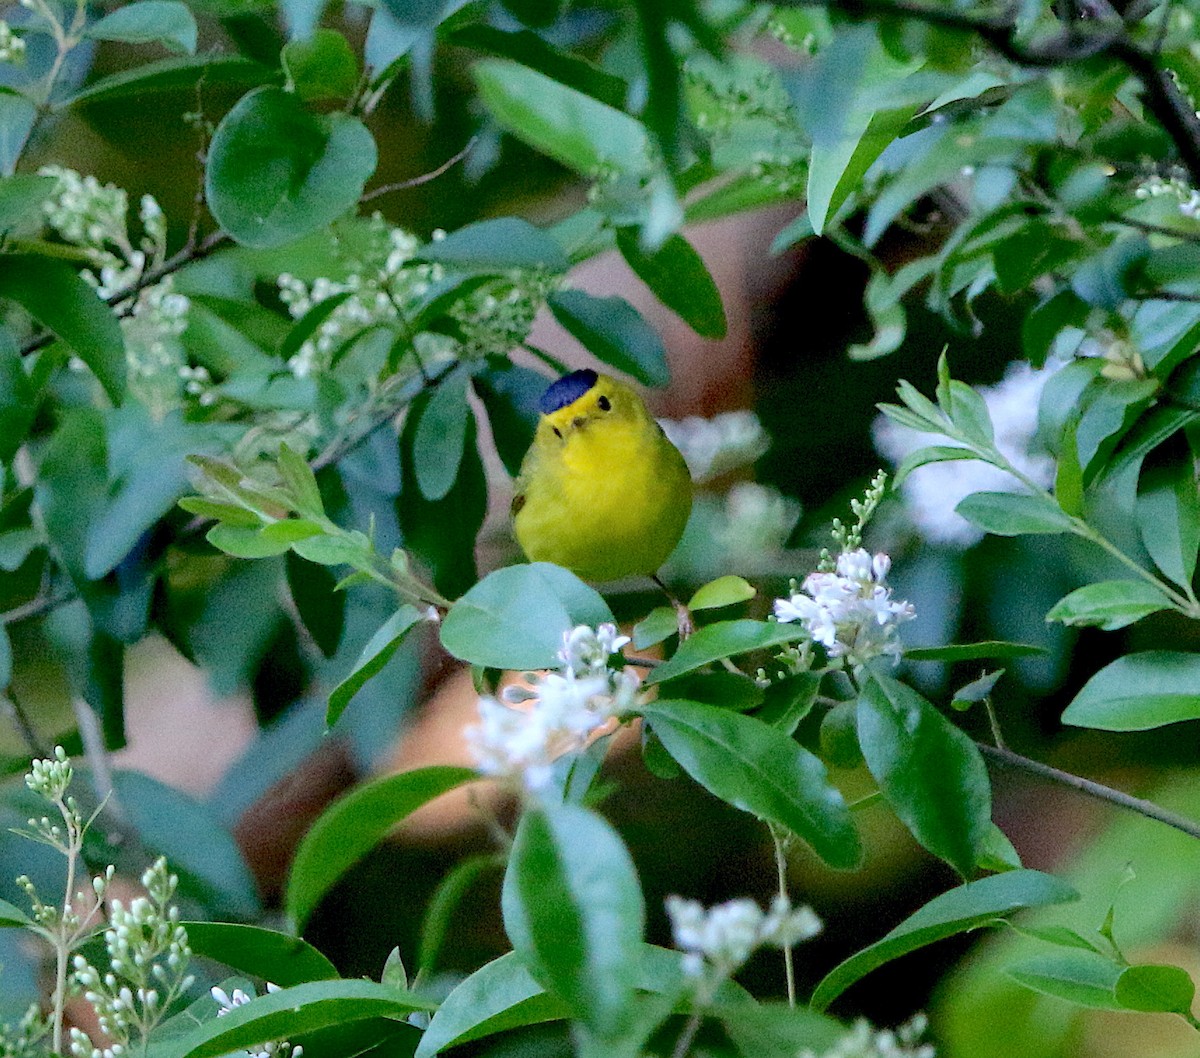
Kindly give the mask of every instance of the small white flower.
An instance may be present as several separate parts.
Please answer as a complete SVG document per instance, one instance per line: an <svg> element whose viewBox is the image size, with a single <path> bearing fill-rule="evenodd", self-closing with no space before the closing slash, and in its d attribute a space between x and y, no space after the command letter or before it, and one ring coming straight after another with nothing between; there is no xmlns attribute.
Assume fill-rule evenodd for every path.
<svg viewBox="0 0 1200 1058"><path fill-rule="evenodd" d="M747 898L734 899L706 909L697 901L673 895L667 897L665 903L676 947L684 952L683 969L690 976L701 977L710 967L718 977L728 976L742 966L757 949L764 946L785 948L810 938L821 930L820 921L808 906L793 908L789 900L781 894L773 900L769 913L764 913L757 903Z"/></svg>

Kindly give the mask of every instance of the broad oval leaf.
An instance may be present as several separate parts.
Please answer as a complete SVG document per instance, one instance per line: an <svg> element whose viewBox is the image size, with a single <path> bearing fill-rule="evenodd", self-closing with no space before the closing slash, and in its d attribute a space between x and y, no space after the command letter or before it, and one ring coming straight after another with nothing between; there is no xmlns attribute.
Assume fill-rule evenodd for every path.
<svg viewBox="0 0 1200 1058"><path fill-rule="evenodd" d="M1152 651L1125 655L1102 669L1089 680L1063 713L1063 724L1114 731L1144 730L1180 721L1200 719L1200 654L1165 651Z"/></svg>
<svg viewBox="0 0 1200 1058"><path fill-rule="evenodd" d="M1136 965L1126 967L1120 972L1114 987L1114 995L1117 1002L1123 1009L1138 1011L1175 1013L1190 1019L1196 988L1191 976L1182 968L1169 965Z"/></svg>
<svg viewBox="0 0 1200 1058"><path fill-rule="evenodd" d="M503 568L488 575L452 605L441 625L441 642L447 651L464 662L493 668L534 670L555 667L564 634L580 623L594 626L615 620L600 594L564 568L548 563L539 562Z"/></svg>
<svg viewBox="0 0 1200 1058"><path fill-rule="evenodd" d="M437 1005L430 1001L375 982L356 980L329 980L303 984L259 997L197 1027L194 1031L174 1040L163 1050L164 1058L214 1058L280 1038L295 1038L304 1034L368 1018L384 1017L404 1021L411 1012L432 1010Z"/></svg>
<svg viewBox="0 0 1200 1058"><path fill-rule="evenodd" d="M547 303L558 322L591 353L603 362L647 385L662 386L669 380L665 349L658 333L627 300L618 296L598 297L576 289L553 292Z"/></svg>
<svg viewBox="0 0 1200 1058"><path fill-rule="evenodd" d="M1011 536L1026 534L1052 534L1072 531L1073 524L1069 516L1050 500L1039 496L998 492L977 492L966 497L955 507L956 513L986 532L996 535Z"/></svg>
<svg viewBox="0 0 1200 1058"><path fill-rule="evenodd" d="M921 845L953 866L964 878L970 875L985 854L991 823L991 790L987 770L976 744L963 732L946 720L927 700L906 685L883 674L873 674L859 698L857 717L859 740L865 761L886 799Z"/></svg>
<svg viewBox="0 0 1200 1058"><path fill-rule="evenodd" d="M720 294L706 265L694 248L680 234L672 234L655 251L647 251L640 245L638 232L631 228L621 228L617 234L617 245L626 262L662 303L676 313L700 336L712 339L724 338L727 332L727 322Z"/></svg>
<svg viewBox="0 0 1200 1058"><path fill-rule="evenodd" d="M469 224L424 247L418 255L420 259L440 263L456 270L489 274L505 274L514 269L540 269L562 274L570 267L570 261L562 247L553 237L527 221L516 217L502 217Z"/></svg>
<svg viewBox="0 0 1200 1058"><path fill-rule="evenodd" d="M828 782L825 766L784 732L760 720L712 706L686 701L657 701L640 709L671 756L698 782L725 802L787 828L810 844L820 857L835 868L852 868L861 860L861 845L847 806L839 791Z"/></svg>
<svg viewBox="0 0 1200 1058"><path fill-rule="evenodd" d="M479 777L473 770L459 767L437 766L388 776L365 784L336 801L318 818L298 847L289 872L284 902L287 913L298 929L302 929L321 899L346 871L363 857L399 823L418 808L449 790Z"/></svg>
<svg viewBox="0 0 1200 1058"><path fill-rule="evenodd" d="M719 608L746 601L754 597L756 593L756 589L743 578L735 575L725 575L705 584L696 591L688 602L688 607L691 611Z"/></svg>
<svg viewBox="0 0 1200 1058"><path fill-rule="evenodd" d="M361 196L365 182L375 171L377 153L374 139L359 120L339 112L318 116L307 111L293 95L275 87L264 87L248 93L218 125L209 150L206 177L207 201L216 220L238 243L255 249L278 247L317 230L353 208Z"/></svg>
<svg viewBox="0 0 1200 1058"><path fill-rule="evenodd" d="M0 928L22 928L32 925L33 921L26 912L7 901L0 900Z"/></svg>
<svg viewBox="0 0 1200 1058"><path fill-rule="evenodd" d="M170 50L190 54L195 54L197 39L197 24L187 5L177 0L141 0L117 8L87 28L84 35L93 39L137 44L144 43L161 43Z"/></svg>
<svg viewBox="0 0 1200 1058"><path fill-rule="evenodd" d="M441 501L450 491L458 475L464 451L471 412L467 399L467 381L465 375L455 374L438 385L427 402L422 403L413 438L413 466L417 483L422 495L429 501Z"/></svg>
<svg viewBox="0 0 1200 1058"><path fill-rule="evenodd" d="M1196 569L1197 555L1200 550L1200 491L1197 487L1193 460L1185 445L1179 445L1181 451L1169 453L1174 457L1145 468L1138 483L1135 513L1141 539L1155 564L1165 575L1178 584L1190 586Z"/></svg>
<svg viewBox="0 0 1200 1058"><path fill-rule="evenodd" d="M752 651L795 642L805 637L805 630L797 625L741 619L714 623L702 628L682 642L674 655L666 662L652 671L646 682L656 683L671 679L716 661Z"/></svg>
<svg viewBox="0 0 1200 1058"><path fill-rule="evenodd" d="M813 1009L824 1010L850 986L875 969L897 958L942 939L990 924L1000 917L1022 909L1078 900L1078 895L1070 886L1056 878L1038 871L1023 869L1010 871L964 884L936 897L902 922L881 939L838 965L816 987L811 1002Z"/></svg>
<svg viewBox="0 0 1200 1058"><path fill-rule="evenodd" d="M114 404L121 404L126 384L126 364L124 340L116 318L91 287L66 263L34 255L3 255L0 259L0 297L13 300L64 343L86 364L101 384Z"/></svg>
<svg viewBox="0 0 1200 1058"><path fill-rule="evenodd" d="M627 1023L636 986L645 922L645 907L639 883L630 855L614 829L603 818L578 805L562 804L525 810L517 830L501 897L505 928L518 956L538 981L564 1001L573 1013L601 1037L614 1037Z"/></svg>
<svg viewBox="0 0 1200 1058"><path fill-rule="evenodd" d="M955 644L933 647L917 647L906 649L904 653L905 660L950 663L970 660L991 659L1005 659L1041 655L1047 653L1046 648L1035 645L1001 641L985 641L977 643Z"/></svg>
<svg viewBox="0 0 1200 1058"><path fill-rule="evenodd" d="M1057 621L1069 626L1092 626L1111 631L1125 627L1152 613L1171 608L1172 604L1162 591L1145 581L1118 579L1088 584L1070 593L1053 606L1047 614L1046 621Z"/></svg>
<svg viewBox="0 0 1200 1058"><path fill-rule="evenodd" d="M188 934L188 942L193 953L216 961L245 974L267 980L281 987L288 987L318 980L337 979L340 975L326 956L301 938L257 926L228 923L200 922L183 922Z"/></svg>
<svg viewBox="0 0 1200 1058"><path fill-rule="evenodd" d="M354 94L360 76L357 59L346 38L340 33L332 29L318 28L310 35L290 40L282 50L280 58L291 90L303 101L347 99Z"/></svg>

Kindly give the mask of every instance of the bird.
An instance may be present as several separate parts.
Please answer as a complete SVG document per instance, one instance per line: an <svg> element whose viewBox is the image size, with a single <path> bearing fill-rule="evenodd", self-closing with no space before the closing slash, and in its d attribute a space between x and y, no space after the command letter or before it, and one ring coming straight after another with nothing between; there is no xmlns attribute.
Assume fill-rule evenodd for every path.
<svg viewBox="0 0 1200 1058"><path fill-rule="evenodd" d="M530 561L547 561L565 567L585 581L604 582L644 573L658 581L657 572L681 539L692 507L692 480L684 459L631 387L607 375L583 368L564 375L549 385L539 400L540 415L533 440L522 462L512 503L514 533Z"/></svg>

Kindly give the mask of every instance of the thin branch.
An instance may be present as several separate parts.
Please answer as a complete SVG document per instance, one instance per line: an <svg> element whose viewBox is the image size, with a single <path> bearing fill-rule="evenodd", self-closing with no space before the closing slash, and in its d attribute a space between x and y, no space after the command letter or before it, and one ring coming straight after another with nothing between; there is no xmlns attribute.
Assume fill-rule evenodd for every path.
<svg viewBox="0 0 1200 1058"><path fill-rule="evenodd" d="M466 158L477 142L478 136L474 135L460 151L432 171L407 180L384 185L374 189L362 197L360 202L364 204L385 195L419 186L437 179Z"/></svg>
<svg viewBox="0 0 1200 1058"><path fill-rule="evenodd" d="M52 594L40 595L31 600L12 609L0 614L0 624L7 625L39 617L77 598L77 592L73 590L68 590Z"/></svg>
<svg viewBox="0 0 1200 1058"><path fill-rule="evenodd" d="M1167 226L1152 223L1121 216L1110 217L1110 222L1114 223L1150 234L1160 234L1188 242L1200 243L1200 232L1188 232Z"/></svg>
<svg viewBox="0 0 1200 1058"><path fill-rule="evenodd" d="M11 714L32 757L43 758L50 756L42 742L15 691L10 685L6 692L5 699Z"/></svg>
<svg viewBox="0 0 1200 1058"><path fill-rule="evenodd" d="M1149 801L1031 759L1004 748L978 743L983 755L1000 766L1022 771L1059 784L1099 800L1121 807L1162 823L1200 840L1200 823L1161 807Z"/></svg>

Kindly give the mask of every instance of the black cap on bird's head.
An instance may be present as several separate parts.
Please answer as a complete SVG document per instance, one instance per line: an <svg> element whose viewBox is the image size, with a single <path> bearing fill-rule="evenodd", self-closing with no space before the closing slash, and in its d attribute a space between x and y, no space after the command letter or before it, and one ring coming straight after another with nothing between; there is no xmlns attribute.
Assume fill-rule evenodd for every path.
<svg viewBox="0 0 1200 1058"><path fill-rule="evenodd" d="M539 409L544 415L549 415L573 403L595 386L599 377L596 372L590 369L580 369L563 376L551 384L545 391L539 401Z"/></svg>

